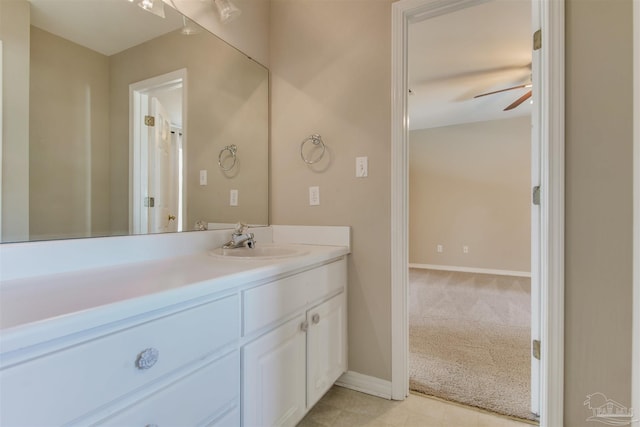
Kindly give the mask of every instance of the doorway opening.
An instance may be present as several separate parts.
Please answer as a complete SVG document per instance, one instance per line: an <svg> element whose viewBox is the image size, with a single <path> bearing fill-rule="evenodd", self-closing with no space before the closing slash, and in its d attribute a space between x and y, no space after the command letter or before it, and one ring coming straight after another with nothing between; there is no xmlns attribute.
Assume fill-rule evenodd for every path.
<svg viewBox="0 0 640 427"><path fill-rule="evenodd" d="M564 50L564 3L533 0L532 15L533 27L542 31L541 48L533 55L532 68L534 109L532 114L539 114L532 127L533 138L539 138L539 218L540 229L538 246L533 242L532 254L537 254L538 264L532 263L532 275L537 274L540 287L538 298L540 313L539 329L540 337L540 387L539 400L540 424L544 426L561 425L563 418L562 413L563 391L562 383L563 351L563 298L564 174L564 131L563 127L564 107ZM409 261L408 232L409 217L408 204L409 117L408 112L409 87L408 70L408 36L410 24L482 3L482 0L402 0L393 4L392 11L392 227L392 399L404 399L408 392L408 265Z"/></svg>
<svg viewBox="0 0 640 427"><path fill-rule="evenodd" d="M532 175L531 95L532 89L531 1L497 1L485 2L410 24L408 35L409 115L409 290L409 384L412 391L482 408L499 414L536 421L537 400L532 400L531 324L539 320L532 314L531 294L538 288L531 284L531 241L538 238L538 227L532 227L531 187L537 177Z"/></svg>
<svg viewBox="0 0 640 427"><path fill-rule="evenodd" d="M141 234L181 231L185 229L186 211L185 159L186 155L186 69L176 71L139 82L130 85L130 233Z"/></svg>

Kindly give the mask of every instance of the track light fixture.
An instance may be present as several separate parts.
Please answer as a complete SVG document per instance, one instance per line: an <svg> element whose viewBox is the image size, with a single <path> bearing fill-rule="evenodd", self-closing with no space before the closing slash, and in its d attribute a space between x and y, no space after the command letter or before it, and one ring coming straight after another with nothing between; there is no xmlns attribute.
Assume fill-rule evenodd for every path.
<svg viewBox="0 0 640 427"><path fill-rule="evenodd" d="M225 23L232 21L241 15L241 10L233 4L231 0L213 0L218 12L221 22Z"/></svg>
<svg viewBox="0 0 640 427"><path fill-rule="evenodd" d="M196 23L189 19L183 16L183 26L181 30L181 34L184 35L188 35L186 36L197 34L201 32L200 28Z"/></svg>
<svg viewBox="0 0 640 427"><path fill-rule="evenodd" d="M139 7L160 17L165 18L164 5L163 0L141 0L137 3ZM128 1L132 2L135 0L130 0Z"/></svg>

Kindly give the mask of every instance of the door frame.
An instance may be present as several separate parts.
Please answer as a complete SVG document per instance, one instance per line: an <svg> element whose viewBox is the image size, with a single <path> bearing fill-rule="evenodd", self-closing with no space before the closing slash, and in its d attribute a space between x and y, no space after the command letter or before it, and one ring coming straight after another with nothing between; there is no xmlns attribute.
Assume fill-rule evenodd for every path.
<svg viewBox="0 0 640 427"><path fill-rule="evenodd" d="M2 210L2 201L4 197L2 181L3 157L3 133L4 135L3 126L3 115L4 117L3 108L3 68L3 42L4 41L0 40L0 242L2 242L3 219Z"/></svg>
<svg viewBox="0 0 640 427"><path fill-rule="evenodd" d="M563 424L564 306L564 0L549 1L533 0L540 18L542 32L541 69L541 115L538 125L541 143L541 263L540 286L541 309L540 328L541 335L540 426L555 426ZM403 400L408 394L408 200L408 28L410 23L458 10L488 0L400 0L392 4L392 92L391 207L391 289L392 353L391 392L393 399Z"/></svg>
<svg viewBox="0 0 640 427"><path fill-rule="evenodd" d="M640 121L634 119L633 126L633 228L633 323L632 329L633 333L632 374L632 398L631 407L640 412ZM633 51L633 117L637 117L640 113L640 2L633 1Z"/></svg>
<svg viewBox="0 0 640 427"><path fill-rule="evenodd" d="M188 120L187 107L187 69L183 68L175 71L140 81L129 85L129 210L129 234L139 234L140 224L144 221L139 202L142 200L140 174L135 173L136 170L146 170L147 166L143 164L145 158L143 141L146 141L147 135L142 124L143 118L148 112L148 94L153 91L180 83L182 87L182 140L183 154L187 154L187 124ZM182 197L187 201L187 189L186 180L183 179ZM187 205L183 203L183 211L181 217L184 221L187 216ZM183 174L187 169L187 156L183 155Z"/></svg>

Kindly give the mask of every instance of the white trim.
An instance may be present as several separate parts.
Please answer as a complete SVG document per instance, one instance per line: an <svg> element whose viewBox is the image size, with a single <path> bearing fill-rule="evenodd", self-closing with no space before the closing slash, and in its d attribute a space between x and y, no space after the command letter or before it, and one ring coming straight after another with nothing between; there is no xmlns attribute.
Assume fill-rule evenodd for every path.
<svg viewBox="0 0 640 427"><path fill-rule="evenodd" d="M541 309L540 322L541 342L540 391L540 427L563 425L564 381L564 203L565 176L564 165L564 95L565 91L564 58L564 0L549 1L543 0L534 0L539 2L542 33L541 70L540 76L542 96L542 103L540 135L541 141L541 228L540 301Z"/></svg>
<svg viewBox="0 0 640 427"><path fill-rule="evenodd" d="M409 268L443 271L461 272L481 274L485 274L505 276L509 276L531 278L531 272L496 269L492 269L472 267L456 266L442 265L422 264L410 263Z"/></svg>
<svg viewBox="0 0 640 427"><path fill-rule="evenodd" d="M543 45L541 53L542 115L540 122L541 152L541 185L542 190L541 209L541 321L542 352L541 373L541 410L540 427L563 425L564 303L564 0L549 1L533 0L539 4ZM470 0L401 0L392 4L392 84L391 223L391 255L392 399L404 399L408 393L408 330L407 289L408 253L407 112L407 35L409 22L426 13L442 13L447 9L465 7L474 3Z"/></svg>
<svg viewBox="0 0 640 427"><path fill-rule="evenodd" d="M530 324L530 330L531 346L533 351L533 345L534 340L542 342L541 331L541 318L542 314L541 299L541 261L542 257L541 238L541 219L542 211L541 206L530 203L530 218L531 224L530 237L530 269L531 273L530 306L531 315ZM531 155L530 159L531 187L542 186L541 177L541 166L542 150L541 131L542 105L538 100L542 99L542 87L540 83L541 71L541 50L533 50L531 58L532 100L533 104L531 114ZM533 352L531 350L530 363L530 411L539 416L540 412L540 395L541 361L533 356ZM537 30L541 28L541 18L540 1L531 6L531 29Z"/></svg>
<svg viewBox="0 0 640 427"><path fill-rule="evenodd" d="M2 40L0 40L0 242L2 242L2 223L3 225L2 216L3 218L2 211L3 187L2 185L3 151L3 87L3 47Z"/></svg>
<svg viewBox="0 0 640 427"><path fill-rule="evenodd" d="M408 102L406 93L408 89L408 14L409 6L405 6L407 0L392 3L392 45L391 84L392 88L391 151L391 296L391 358L392 368L391 375L392 399L402 400L407 397L409 389L408 366L408 312L406 295L408 284L408 208L407 204L408 194L408 146L407 142L408 124Z"/></svg>
<svg viewBox="0 0 640 427"><path fill-rule="evenodd" d="M337 380L336 385L344 387L353 390L380 397L387 399L391 399L391 382L374 377L362 374L352 371L347 371Z"/></svg>
<svg viewBox="0 0 640 427"><path fill-rule="evenodd" d="M633 326L632 380L632 400L631 405L635 413L639 413L640 409L640 122L637 118L640 114L640 5L639 1L633 1L633 74L634 78L633 87L633 116L637 119L633 120L633 137L634 141L633 154L633 209L634 213L633 226ZM640 420L632 424L640 427Z"/></svg>

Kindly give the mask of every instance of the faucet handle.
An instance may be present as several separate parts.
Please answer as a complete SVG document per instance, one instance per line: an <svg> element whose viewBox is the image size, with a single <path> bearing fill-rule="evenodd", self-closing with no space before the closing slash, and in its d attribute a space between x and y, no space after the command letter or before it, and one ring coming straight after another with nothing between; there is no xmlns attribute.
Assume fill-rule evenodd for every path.
<svg viewBox="0 0 640 427"><path fill-rule="evenodd" d="M235 233L240 234L244 234L248 226L245 224L238 222L235 226Z"/></svg>

